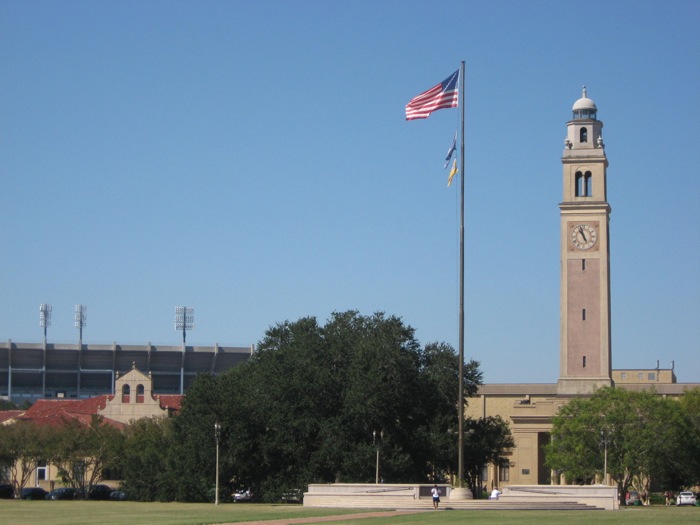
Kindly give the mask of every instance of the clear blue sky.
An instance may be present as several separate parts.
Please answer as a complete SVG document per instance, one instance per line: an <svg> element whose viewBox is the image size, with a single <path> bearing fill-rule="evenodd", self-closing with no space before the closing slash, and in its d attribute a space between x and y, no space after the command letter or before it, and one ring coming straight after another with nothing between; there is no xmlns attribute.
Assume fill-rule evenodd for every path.
<svg viewBox="0 0 700 525"><path fill-rule="evenodd" d="M387 312L413 326L420 342L444 341L458 347L459 186L447 187L443 159L459 122L459 110L441 110L426 120L405 122L404 106L411 98L447 77L466 60L466 357L480 360L486 382L555 382L559 374L559 204L562 198L561 154L571 108L585 83L604 123L611 214L613 367L668 368L674 359L679 382L700 382L700 3L692 1L497 1L238 1L59 2L3 0L0 4L0 175L1 185L0 340L40 342L39 303L53 304L49 342L74 343L73 307L80 302L89 308L83 339L87 343L180 344L172 323L175 305L195 307L195 326L187 343L249 346L261 340L268 326L313 315L323 324L333 311Z"/></svg>

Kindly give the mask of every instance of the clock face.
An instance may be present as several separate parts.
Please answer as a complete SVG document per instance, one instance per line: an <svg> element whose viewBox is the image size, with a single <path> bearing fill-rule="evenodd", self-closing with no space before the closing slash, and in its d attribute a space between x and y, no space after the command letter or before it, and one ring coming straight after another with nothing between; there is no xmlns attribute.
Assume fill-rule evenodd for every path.
<svg viewBox="0 0 700 525"><path fill-rule="evenodd" d="M597 241L597 231L593 226L586 224L579 224L574 226L571 232L571 241L574 247L581 250L587 250L593 247Z"/></svg>

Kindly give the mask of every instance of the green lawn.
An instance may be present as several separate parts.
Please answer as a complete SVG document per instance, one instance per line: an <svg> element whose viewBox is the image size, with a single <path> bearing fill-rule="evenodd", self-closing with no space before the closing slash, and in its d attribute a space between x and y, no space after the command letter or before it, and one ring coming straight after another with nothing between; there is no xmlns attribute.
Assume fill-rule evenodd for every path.
<svg viewBox="0 0 700 525"><path fill-rule="evenodd" d="M0 500L0 522L4 525L195 525L287 518L294 518L346 514L366 511L343 509L311 509L293 505L236 504L197 504L75 501L26 501ZM384 518L350 519L332 523L343 525L450 525L454 524L485 525L556 525L621 524L640 525L649 524L698 525L700 521L700 507L670 507L656 506L627 508L616 511L452 511L425 512Z"/></svg>

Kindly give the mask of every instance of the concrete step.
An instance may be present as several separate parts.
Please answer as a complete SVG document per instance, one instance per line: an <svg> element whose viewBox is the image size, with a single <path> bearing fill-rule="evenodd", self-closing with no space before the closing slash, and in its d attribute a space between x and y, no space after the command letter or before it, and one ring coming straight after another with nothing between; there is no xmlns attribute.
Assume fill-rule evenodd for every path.
<svg viewBox="0 0 700 525"><path fill-rule="evenodd" d="M411 496L403 496L389 495L385 496L375 495L370 496L366 495L312 494L307 494L303 505L313 507L338 508L386 509L407 510L433 510L432 499L415 499ZM506 510L603 510L595 506L572 501L552 500L548 501L541 497L538 501L471 500L450 500L442 498L439 509Z"/></svg>

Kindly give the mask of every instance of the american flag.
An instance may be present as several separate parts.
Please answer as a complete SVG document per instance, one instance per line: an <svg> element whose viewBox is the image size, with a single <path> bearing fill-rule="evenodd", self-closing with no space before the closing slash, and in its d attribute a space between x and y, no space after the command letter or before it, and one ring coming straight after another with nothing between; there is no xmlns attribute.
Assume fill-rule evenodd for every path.
<svg viewBox="0 0 700 525"><path fill-rule="evenodd" d="M437 85L413 98L406 106L406 120L410 120L426 118L434 111L441 109L454 107L458 107L458 91L459 69L449 77Z"/></svg>

